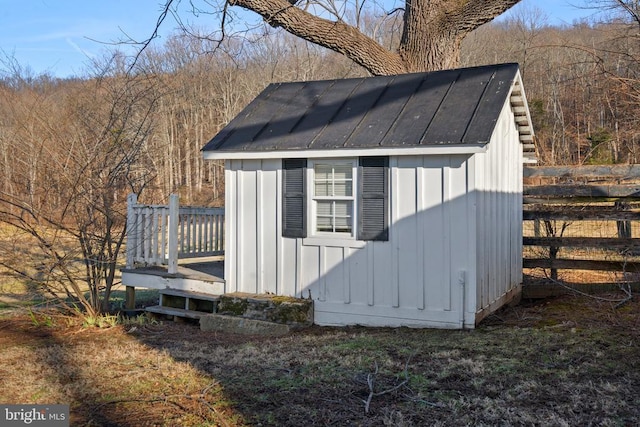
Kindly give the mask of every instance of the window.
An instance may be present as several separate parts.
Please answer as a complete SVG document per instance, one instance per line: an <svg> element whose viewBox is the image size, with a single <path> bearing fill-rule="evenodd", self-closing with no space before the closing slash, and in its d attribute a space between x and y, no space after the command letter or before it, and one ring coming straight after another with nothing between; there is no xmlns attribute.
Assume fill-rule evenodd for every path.
<svg viewBox="0 0 640 427"><path fill-rule="evenodd" d="M389 196L388 157L363 157L356 159L317 160L295 159L283 159L283 237L331 236L354 238L361 240L388 240L388 204Z"/></svg>
<svg viewBox="0 0 640 427"><path fill-rule="evenodd" d="M354 214L353 209L354 202L353 191L353 172L356 164L352 161L342 161L336 162L321 161L313 163L313 185L312 206L314 230L313 234L326 232L333 233L343 233L352 234Z"/></svg>

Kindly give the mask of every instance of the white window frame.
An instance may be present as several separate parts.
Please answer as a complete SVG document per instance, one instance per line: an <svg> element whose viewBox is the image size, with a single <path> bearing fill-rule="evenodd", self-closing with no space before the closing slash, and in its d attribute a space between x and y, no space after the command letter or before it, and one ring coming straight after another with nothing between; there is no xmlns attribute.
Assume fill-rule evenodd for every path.
<svg viewBox="0 0 640 427"><path fill-rule="evenodd" d="M332 159L309 159L307 170L307 201L308 223L310 226L308 230L308 237L305 242L309 244L323 244L322 240L326 239L329 244L337 244L341 246L347 245L351 246L356 240L358 221L357 215L358 209L357 205L358 201L357 192L358 194L358 158L334 158ZM319 164L338 165L351 164L352 173L351 180L351 196L316 196L315 191L315 167ZM351 202L351 229L350 233L344 232L317 231L317 200L347 200ZM341 245L338 241L340 240L344 241Z"/></svg>

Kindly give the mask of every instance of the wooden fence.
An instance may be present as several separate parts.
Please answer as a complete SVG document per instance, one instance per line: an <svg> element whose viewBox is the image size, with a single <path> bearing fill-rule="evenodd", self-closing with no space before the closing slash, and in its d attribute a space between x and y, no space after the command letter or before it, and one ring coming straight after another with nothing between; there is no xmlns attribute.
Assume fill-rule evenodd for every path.
<svg viewBox="0 0 640 427"><path fill-rule="evenodd" d="M551 279L558 279L558 270L576 270L596 272L611 272L616 281L633 281L640 271L640 166L632 165L600 166L525 167L524 171L523 210L524 228L523 243L525 247L523 265L524 269L543 269Z"/></svg>
<svg viewBox="0 0 640 427"><path fill-rule="evenodd" d="M137 264L148 266L167 265L169 274L177 273L178 259L215 256L224 254L224 208L188 207L179 206L179 200L177 195L171 195L169 205L150 205L138 204L135 193L128 196L127 231L127 268L132 268Z"/></svg>

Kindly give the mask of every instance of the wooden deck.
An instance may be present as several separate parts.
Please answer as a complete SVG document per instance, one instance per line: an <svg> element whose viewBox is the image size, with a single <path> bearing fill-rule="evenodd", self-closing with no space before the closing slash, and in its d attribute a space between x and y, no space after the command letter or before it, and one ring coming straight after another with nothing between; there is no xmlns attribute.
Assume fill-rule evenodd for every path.
<svg viewBox="0 0 640 427"><path fill-rule="evenodd" d="M167 266L155 266L131 268L122 269L122 281L125 286L156 289L171 289L203 293L213 295L219 295L225 293L224 268L224 262L222 257L217 257L204 260L200 259L196 262L178 264L177 273L169 273Z"/></svg>
<svg viewBox="0 0 640 427"><path fill-rule="evenodd" d="M213 261L192 263L179 265L177 273L169 273L167 266L154 266L122 269L122 273L126 272L172 278L181 277L206 280L216 279L223 280L224 272L224 261L220 260Z"/></svg>

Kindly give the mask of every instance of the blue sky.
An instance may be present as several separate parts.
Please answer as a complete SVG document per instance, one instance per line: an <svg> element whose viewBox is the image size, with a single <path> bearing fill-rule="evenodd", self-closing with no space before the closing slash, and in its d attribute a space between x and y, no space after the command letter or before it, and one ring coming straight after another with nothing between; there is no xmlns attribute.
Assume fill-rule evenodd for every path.
<svg viewBox="0 0 640 427"><path fill-rule="evenodd" d="M23 67L36 74L47 73L60 77L83 75L91 58L99 57L109 46L104 44L126 38L125 33L135 39L141 40L147 38L152 33L161 9L161 0L0 0L0 73L5 70L7 57L13 58ZM584 4L585 0L523 0L520 7L538 8L546 14L550 24L571 24L574 20L590 15L592 11L577 8L571 5ZM164 25L162 34L166 36L177 26L170 18ZM208 16L201 19L201 25L212 21L212 17Z"/></svg>

